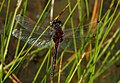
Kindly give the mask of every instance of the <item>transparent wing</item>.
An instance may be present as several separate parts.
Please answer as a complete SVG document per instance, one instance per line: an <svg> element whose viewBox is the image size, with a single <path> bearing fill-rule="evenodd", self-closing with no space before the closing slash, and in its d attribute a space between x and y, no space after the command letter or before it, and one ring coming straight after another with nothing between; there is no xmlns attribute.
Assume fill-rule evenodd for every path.
<svg viewBox="0 0 120 83"><path fill-rule="evenodd" d="M32 31L36 23L36 22L29 18L30 17L24 16L19 14L19 15L16 16L16 21L25 29L30 32ZM36 30L33 32L36 34L40 34L44 31L42 27L41 29L40 26L37 26ZM50 31L46 31L45 35L50 35L49 32Z"/></svg>
<svg viewBox="0 0 120 83"><path fill-rule="evenodd" d="M18 29L15 29L13 30L12 35L17 38L20 38L20 40L22 40L23 41L26 42L30 34L30 33L25 30L23 30L20 32ZM51 43L50 43L51 42L50 39L47 38L46 37L43 37L37 41L34 45L34 46L37 46L37 47L49 47ZM38 35L35 34L33 34L33 36L28 41L29 44L33 44L37 40L38 37ZM20 34L21 33L21 34Z"/></svg>
<svg viewBox="0 0 120 83"><path fill-rule="evenodd" d="M77 48L78 49L79 49L82 42L86 43L88 41L92 39L95 39L95 34L97 33L92 33L91 28L90 26L95 24L95 22L89 24L87 24L83 26L80 26L74 29L73 28L74 32L75 33L73 33L72 29L70 29L64 30L64 33L63 40L60 44L60 48L64 49L66 46L68 50L74 50L74 42L76 44ZM96 27L96 30L101 27L103 23L101 22L99 22L97 23L95 29ZM74 40L75 38L75 42ZM74 38L73 36L74 35Z"/></svg>
<svg viewBox="0 0 120 83"><path fill-rule="evenodd" d="M73 29L67 29L66 31L66 28L63 32L64 34L63 38L65 39L68 38L73 38L73 34L75 37L76 38L81 38L90 37L94 35L90 33L92 33L91 29L93 24L94 26L96 24L95 28L96 30L102 26L103 24L103 23L98 21L97 23L95 22L91 22L93 23L86 24L82 26L79 26ZM73 32L74 30L74 34ZM95 32L96 32L96 31L95 30ZM95 34L95 33L94 32L94 34Z"/></svg>

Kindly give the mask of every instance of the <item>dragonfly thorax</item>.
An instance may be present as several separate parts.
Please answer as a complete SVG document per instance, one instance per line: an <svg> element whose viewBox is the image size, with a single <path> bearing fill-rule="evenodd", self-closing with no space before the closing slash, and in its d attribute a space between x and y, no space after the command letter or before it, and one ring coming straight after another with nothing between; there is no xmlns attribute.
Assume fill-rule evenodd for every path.
<svg viewBox="0 0 120 83"><path fill-rule="evenodd" d="M61 43L63 39L63 31L61 27L61 21L57 19L58 20L54 20L52 23L53 31L52 36L53 34L53 40L56 45L58 45L60 41Z"/></svg>

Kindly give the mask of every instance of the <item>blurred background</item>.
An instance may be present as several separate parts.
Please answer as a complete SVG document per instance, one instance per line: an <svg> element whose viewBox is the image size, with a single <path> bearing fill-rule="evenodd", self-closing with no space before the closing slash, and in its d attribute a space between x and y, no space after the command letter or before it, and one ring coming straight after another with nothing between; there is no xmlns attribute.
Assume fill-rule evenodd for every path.
<svg viewBox="0 0 120 83"><path fill-rule="evenodd" d="M41 51L34 54L34 56L31 60L32 55L29 55L23 64L22 64L16 69L14 73L19 78L21 82L26 83L30 83L33 79L34 75L35 75L37 70L42 62L42 61L45 56L44 56L48 49L45 49ZM119 60L106 71L95 80L95 83L116 83L119 79L120 81L120 60ZM24 14L32 19L32 20L37 21L37 20L45 7L48 1L49 0L28 0L26 8L26 13ZM72 16L74 17L74 24L76 27L79 23L79 22L83 21L84 24L86 24L92 20L93 10L95 2L95 0L88 0L89 8L89 19L87 16L86 9L84 5L82 5L82 11L75 10ZM17 43L17 39L15 37L11 37L10 43L6 59L6 64L10 63L13 60L15 53ZM0 34L3 35L4 33L3 29L5 24L6 14L7 10L8 0L6 0L5 3L4 3L0 13ZM55 18L68 3L68 1L66 0L55 0L54 7L53 19L54 18ZM102 12L101 16L103 16L109 8L112 1L113 0L105 0L104 3L102 10ZM42 26L43 28L48 26L50 21L50 9L47 9L46 14L46 18L44 23L40 24L41 28ZM17 0L11 0L10 3L10 7L8 13L9 11L9 16L13 13L16 7ZM69 14L69 10L67 8L66 11L61 15L59 19L60 19L63 23ZM118 27L120 28L120 16L115 23L114 27L111 32L111 36ZM44 69L46 66L45 64L44 67L42 69L43 72L41 72L37 80L37 83L40 83L40 79L42 79L44 75ZM119 40L115 47L113 51L113 55L115 50L120 50L120 38ZM72 8L74 7L77 1L75 0L71 0L71 4ZM83 16L84 16L83 19L80 20L78 16L79 12L82 12ZM67 28L71 27L70 21L69 20L65 26L65 28ZM115 8L118 1L116 0L113 6L112 5L112 10L113 12ZM66 79L65 72L64 75L62 77L63 81L62 79L61 83L64 83L65 77ZM72 79L71 83L73 83L77 82L76 80L76 76ZM8 78L5 82L6 83L10 83L12 82L11 79ZM18 13L19 15L20 11L24 5L23 3L22 5L19 9ZM120 4L119 6L116 12L120 12ZM24 43L22 40L20 46L22 47ZM2 6L2 0L0 0L0 6ZM35 46L32 50L37 49ZM49 78L48 77L47 83L49 82ZM101 60L101 62L103 58L104 60L104 57L102 57ZM66 69L66 72L69 71L69 67L67 71ZM5 34L6 36L9 34ZM53 52L50 53L53 54ZM83 2L85 2L84 0ZM23 54L24 56L24 53Z"/></svg>

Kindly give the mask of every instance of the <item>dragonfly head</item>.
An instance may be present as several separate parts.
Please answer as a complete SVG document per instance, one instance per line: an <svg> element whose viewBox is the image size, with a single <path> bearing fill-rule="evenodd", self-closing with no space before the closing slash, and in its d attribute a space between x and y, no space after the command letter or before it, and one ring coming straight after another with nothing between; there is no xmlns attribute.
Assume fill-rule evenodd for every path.
<svg viewBox="0 0 120 83"><path fill-rule="evenodd" d="M60 20L56 19L57 20L53 20L51 24L52 27L59 26L61 26L62 22Z"/></svg>

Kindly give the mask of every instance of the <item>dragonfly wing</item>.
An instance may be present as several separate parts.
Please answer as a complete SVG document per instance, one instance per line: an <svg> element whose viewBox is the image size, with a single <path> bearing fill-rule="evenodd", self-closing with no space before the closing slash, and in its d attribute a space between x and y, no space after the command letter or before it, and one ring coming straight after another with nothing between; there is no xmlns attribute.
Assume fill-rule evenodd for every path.
<svg viewBox="0 0 120 83"><path fill-rule="evenodd" d="M63 38L73 38L73 34L75 37L76 38L81 38L88 37L92 37L95 33L94 34L91 30L91 25L94 25L96 23L96 29L96 30L101 27L103 23L101 22L97 22L99 23L93 22L92 23L86 24L82 26L79 26L73 29L70 29L64 30L64 34ZM74 30L74 34L73 32ZM95 30L95 32L96 32L96 31Z"/></svg>
<svg viewBox="0 0 120 83"><path fill-rule="evenodd" d="M63 40L60 44L60 48L63 49L67 48L65 49L68 50L74 50L74 47L76 43L76 48L77 50L80 49L81 46L84 41L84 45L85 44L90 40L93 38L89 37L82 37L80 38L67 38L63 39Z"/></svg>
<svg viewBox="0 0 120 83"><path fill-rule="evenodd" d="M90 25L95 24L94 23L90 24L87 24L83 26L80 26L78 27L72 30L72 29L70 29L64 30L63 43L62 41L60 46L62 47L59 47L64 49L66 46L68 50L74 50L74 44L76 44L76 48L79 49L81 47L81 43L84 42L84 44L88 41L95 38L94 35L96 33L92 33ZM100 28L102 26L102 22L98 22L96 26L98 28ZM73 32L73 31L74 30L74 33Z"/></svg>
<svg viewBox="0 0 120 83"><path fill-rule="evenodd" d="M28 42L29 44L34 44L34 46L36 46L36 47L49 47L51 43L50 43L50 40L44 38L42 38L38 40L37 43L36 40L37 40L38 36L37 37L35 37L36 35L34 35L28 40L29 35L31 34L25 31L25 30L22 30L20 35L20 31L18 29L15 29L13 30L12 34L14 37L16 37L16 38L20 38L20 40L21 40L25 42L28 40ZM25 32L26 32L26 33ZM35 42L36 42L36 43ZM34 44L35 43L35 44Z"/></svg>
<svg viewBox="0 0 120 83"><path fill-rule="evenodd" d="M16 21L25 29L30 32L32 31L36 23L35 21L34 21L30 18L26 16L20 15L20 14L16 16ZM42 27L41 29L40 26L37 26L36 31L35 29L34 33L39 34L40 34L44 31ZM46 35L49 35L49 31L46 31Z"/></svg>

